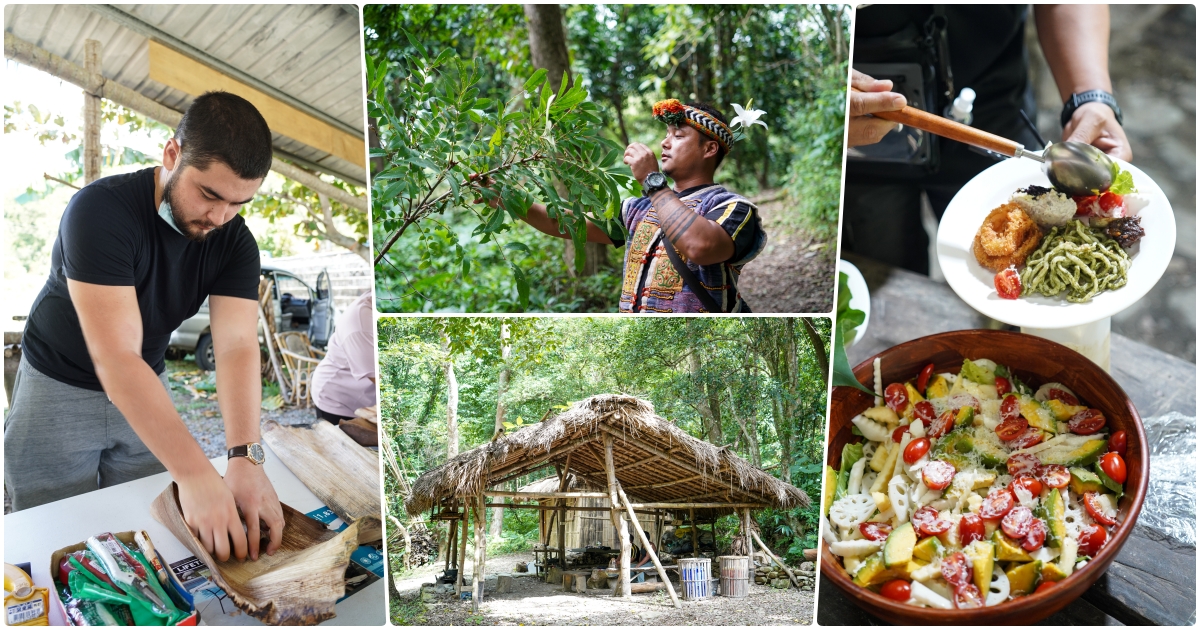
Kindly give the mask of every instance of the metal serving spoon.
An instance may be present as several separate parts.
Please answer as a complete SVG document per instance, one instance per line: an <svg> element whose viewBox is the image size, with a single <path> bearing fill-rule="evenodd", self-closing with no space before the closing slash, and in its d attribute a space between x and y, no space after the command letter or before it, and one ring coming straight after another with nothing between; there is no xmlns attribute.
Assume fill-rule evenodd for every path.
<svg viewBox="0 0 1200 630"><path fill-rule="evenodd" d="M1098 149L1085 143L1069 141L1049 145L1041 154L1028 151L1019 143L912 107L908 105L899 111L877 112L872 116L917 128L933 134L989 150L1007 156L1028 158L1043 163L1044 169L1055 188L1070 196L1091 195L1107 190L1112 184L1112 159Z"/></svg>

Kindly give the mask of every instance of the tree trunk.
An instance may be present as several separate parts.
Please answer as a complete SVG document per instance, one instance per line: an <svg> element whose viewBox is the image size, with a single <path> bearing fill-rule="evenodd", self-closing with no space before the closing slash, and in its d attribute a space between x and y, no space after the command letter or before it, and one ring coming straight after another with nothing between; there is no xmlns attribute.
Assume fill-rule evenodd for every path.
<svg viewBox="0 0 1200 630"><path fill-rule="evenodd" d="M827 379L829 372L829 365L828 356L824 346L824 343L816 329L808 318L800 318L809 339L819 366L823 379Z"/></svg>
<svg viewBox="0 0 1200 630"><path fill-rule="evenodd" d="M443 348L447 353L447 358L444 369L447 386L447 459L454 458L458 453L458 426L457 422L459 397L457 380L455 374L453 358L450 354L449 336L443 335Z"/></svg>
<svg viewBox="0 0 1200 630"><path fill-rule="evenodd" d="M703 394L705 399L697 406L705 425L705 430L708 442L719 445L724 443L722 432L719 399L715 388L710 386L703 374L703 368L698 349L693 346L688 356L690 370L694 386Z"/></svg>
<svg viewBox="0 0 1200 630"><path fill-rule="evenodd" d="M757 466L761 466L761 453L757 433L757 426L756 419L752 416L748 417L739 410L736 403L732 387L727 385L727 392L730 398L731 413L738 424L742 435L746 438L747 450L751 459L751 463Z"/></svg>
<svg viewBox="0 0 1200 630"><path fill-rule="evenodd" d="M495 436L502 435L505 430L506 408L504 401L504 397L507 391L511 373L508 363L511 354L510 335L510 325L502 320L500 335L502 366L498 379L497 392L497 407L494 426ZM493 508L493 519L490 525L490 538L499 538L502 533L504 508Z"/></svg>

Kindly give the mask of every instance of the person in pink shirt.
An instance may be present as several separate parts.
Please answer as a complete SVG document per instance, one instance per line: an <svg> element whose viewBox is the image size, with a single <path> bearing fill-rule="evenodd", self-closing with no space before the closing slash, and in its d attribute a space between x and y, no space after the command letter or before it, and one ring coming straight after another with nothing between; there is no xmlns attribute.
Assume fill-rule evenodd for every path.
<svg viewBox="0 0 1200 630"><path fill-rule="evenodd" d="M376 336L374 324L371 292L367 291L358 297L338 319L325 356L314 371L312 377L312 395L317 417L335 424L355 417L355 409L376 405L376 367L375 356Z"/></svg>

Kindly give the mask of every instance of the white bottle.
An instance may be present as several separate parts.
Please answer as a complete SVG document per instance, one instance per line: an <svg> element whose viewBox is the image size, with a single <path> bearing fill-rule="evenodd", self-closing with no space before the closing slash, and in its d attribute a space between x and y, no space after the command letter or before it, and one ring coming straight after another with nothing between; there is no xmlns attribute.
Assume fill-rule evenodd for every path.
<svg viewBox="0 0 1200 630"><path fill-rule="evenodd" d="M970 88L963 88L950 106L946 108L945 113L946 117L963 124L970 125L973 119L972 111L976 94L974 90Z"/></svg>

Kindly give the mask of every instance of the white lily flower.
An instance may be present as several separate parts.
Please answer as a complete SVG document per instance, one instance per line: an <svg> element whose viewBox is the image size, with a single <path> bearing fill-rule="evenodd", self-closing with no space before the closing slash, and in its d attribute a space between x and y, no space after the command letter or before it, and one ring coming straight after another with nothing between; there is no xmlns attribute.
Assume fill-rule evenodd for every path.
<svg viewBox="0 0 1200 630"><path fill-rule="evenodd" d="M762 121L758 119L767 112L763 110L751 109L752 99L747 104L745 108L736 103L731 105L738 115L732 120L730 125L731 129L740 125L745 129L757 123L767 129L767 125Z"/></svg>

